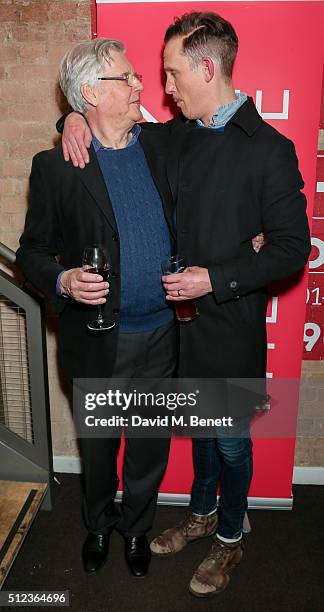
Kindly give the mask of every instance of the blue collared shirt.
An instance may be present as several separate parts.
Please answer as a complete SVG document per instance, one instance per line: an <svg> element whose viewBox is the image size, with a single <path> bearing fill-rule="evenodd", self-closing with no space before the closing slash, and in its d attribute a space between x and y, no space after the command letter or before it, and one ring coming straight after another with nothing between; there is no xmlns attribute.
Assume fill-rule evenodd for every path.
<svg viewBox="0 0 324 612"><path fill-rule="evenodd" d="M139 135L141 131L141 126L138 124L134 124L133 128L131 130L132 137L129 142L125 148L131 147L132 146L138 141ZM109 149L112 147L106 147L98 140L94 134L92 136L92 144L96 153L97 153L99 149Z"/></svg>
<svg viewBox="0 0 324 612"><path fill-rule="evenodd" d="M240 92L235 94L237 99L225 105L219 107L216 113L213 115L211 123L206 127L200 119L197 120L197 125L200 127L205 127L213 129L220 129L224 128L226 124L234 115L241 106L246 102L247 98L247 94Z"/></svg>

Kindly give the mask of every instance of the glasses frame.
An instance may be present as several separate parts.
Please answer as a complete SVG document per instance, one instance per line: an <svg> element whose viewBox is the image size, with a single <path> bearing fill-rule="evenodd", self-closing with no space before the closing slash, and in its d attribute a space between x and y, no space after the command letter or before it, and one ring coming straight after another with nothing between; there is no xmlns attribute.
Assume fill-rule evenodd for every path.
<svg viewBox="0 0 324 612"><path fill-rule="evenodd" d="M141 74L135 73L129 73L122 75L118 76L104 77L97 77L97 80L107 81L110 80L114 80L123 81L127 82L127 85L131 87L134 85L134 79L139 82L141 83L143 78Z"/></svg>

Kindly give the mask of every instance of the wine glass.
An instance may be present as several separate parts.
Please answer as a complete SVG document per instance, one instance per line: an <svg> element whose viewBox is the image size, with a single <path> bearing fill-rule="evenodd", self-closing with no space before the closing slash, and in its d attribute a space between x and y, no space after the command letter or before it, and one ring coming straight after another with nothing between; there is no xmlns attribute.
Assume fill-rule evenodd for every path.
<svg viewBox="0 0 324 612"><path fill-rule="evenodd" d="M183 301L174 302L177 320L183 322L188 322L193 320L199 316L199 311L197 305L193 299L187 299ZM181 273L187 268L185 258L181 255L177 254L172 256L168 259L162 262L162 271L164 275L172 274L177 273Z"/></svg>
<svg viewBox="0 0 324 612"><path fill-rule="evenodd" d="M82 258L82 264L83 270L89 273L98 274L102 277L105 282L109 279L110 265L106 252L100 245L92 245L85 247ZM107 331L113 329L115 326L115 322L107 319L103 317L101 305L97 305L98 314L97 319L87 324L87 329L95 331Z"/></svg>

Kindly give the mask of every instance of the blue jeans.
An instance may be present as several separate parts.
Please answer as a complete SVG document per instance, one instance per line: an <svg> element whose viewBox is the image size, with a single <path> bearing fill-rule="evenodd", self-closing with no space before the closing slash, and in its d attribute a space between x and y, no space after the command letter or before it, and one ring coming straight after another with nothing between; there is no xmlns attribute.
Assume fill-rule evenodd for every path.
<svg viewBox="0 0 324 612"><path fill-rule="evenodd" d="M231 438L223 437L215 439L193 439L194 479L191 494L191 509L195 514L205 515L217 508L217 488L221 482L221 495L219 507L219 521L217 529L218 534L226 538L234 538L239 537L242 531L243 521L247 506L247 497L252 477L253 466L252 459L252 442L250 437Z"/></svg>

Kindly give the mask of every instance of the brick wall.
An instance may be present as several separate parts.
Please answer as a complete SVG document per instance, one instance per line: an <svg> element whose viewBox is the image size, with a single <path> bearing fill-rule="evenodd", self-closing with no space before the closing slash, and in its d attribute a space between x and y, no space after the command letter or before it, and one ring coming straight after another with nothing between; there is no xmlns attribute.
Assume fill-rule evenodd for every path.
<svg viewBox="0 0 324 612"><path fill-rule="evenodd" d="M17 245L17 239L22 229L25 215L27 185L32 156L38 151L52 147L56 138L55 123L64 107L57 83L58 64L61 57L74 41L89 38L91 34L90 13L90 0L0 0L0 212L1 216L0 241L15 249Z"/></svg>
<svg viewBox="0 0 324 612"><path fill-rule="evenodd" d="M22 230L26 210L28 182L32 156L38 151L52 147L56 139L55 122L65 108L57 84L58 61L74 41L91 37L90 0L0 0L0 217L0 240L15 250ZM322 412L324 377L324 363L309 361L303 364L303 374L307 380L307 385L303 386L300 407L299 432L296 448L296 465L324 465L324 444ZM54 455L75 455L77 450L63 378L58 372L56 361L56 318L49 315L47 335L52 424ZM321 430L318 436L316 428Z"/></svg>
<svg viewBox="0 0 324 612"><path fill-rule="evenodd" d="M22 230L26 211L28 183L32 157L38 151L51 148L57 139L55 124L58 118L66 108L59 91L57 80L59 61L73 42L91 37L90 0L0 0L0 218L0 241L15 250ZM77 455L74 431L72 426L68 401L64 392L64 380L58 371L56 353L56 317L49 316L47 322L47 337L51 414L54 455Z"/></svg>

